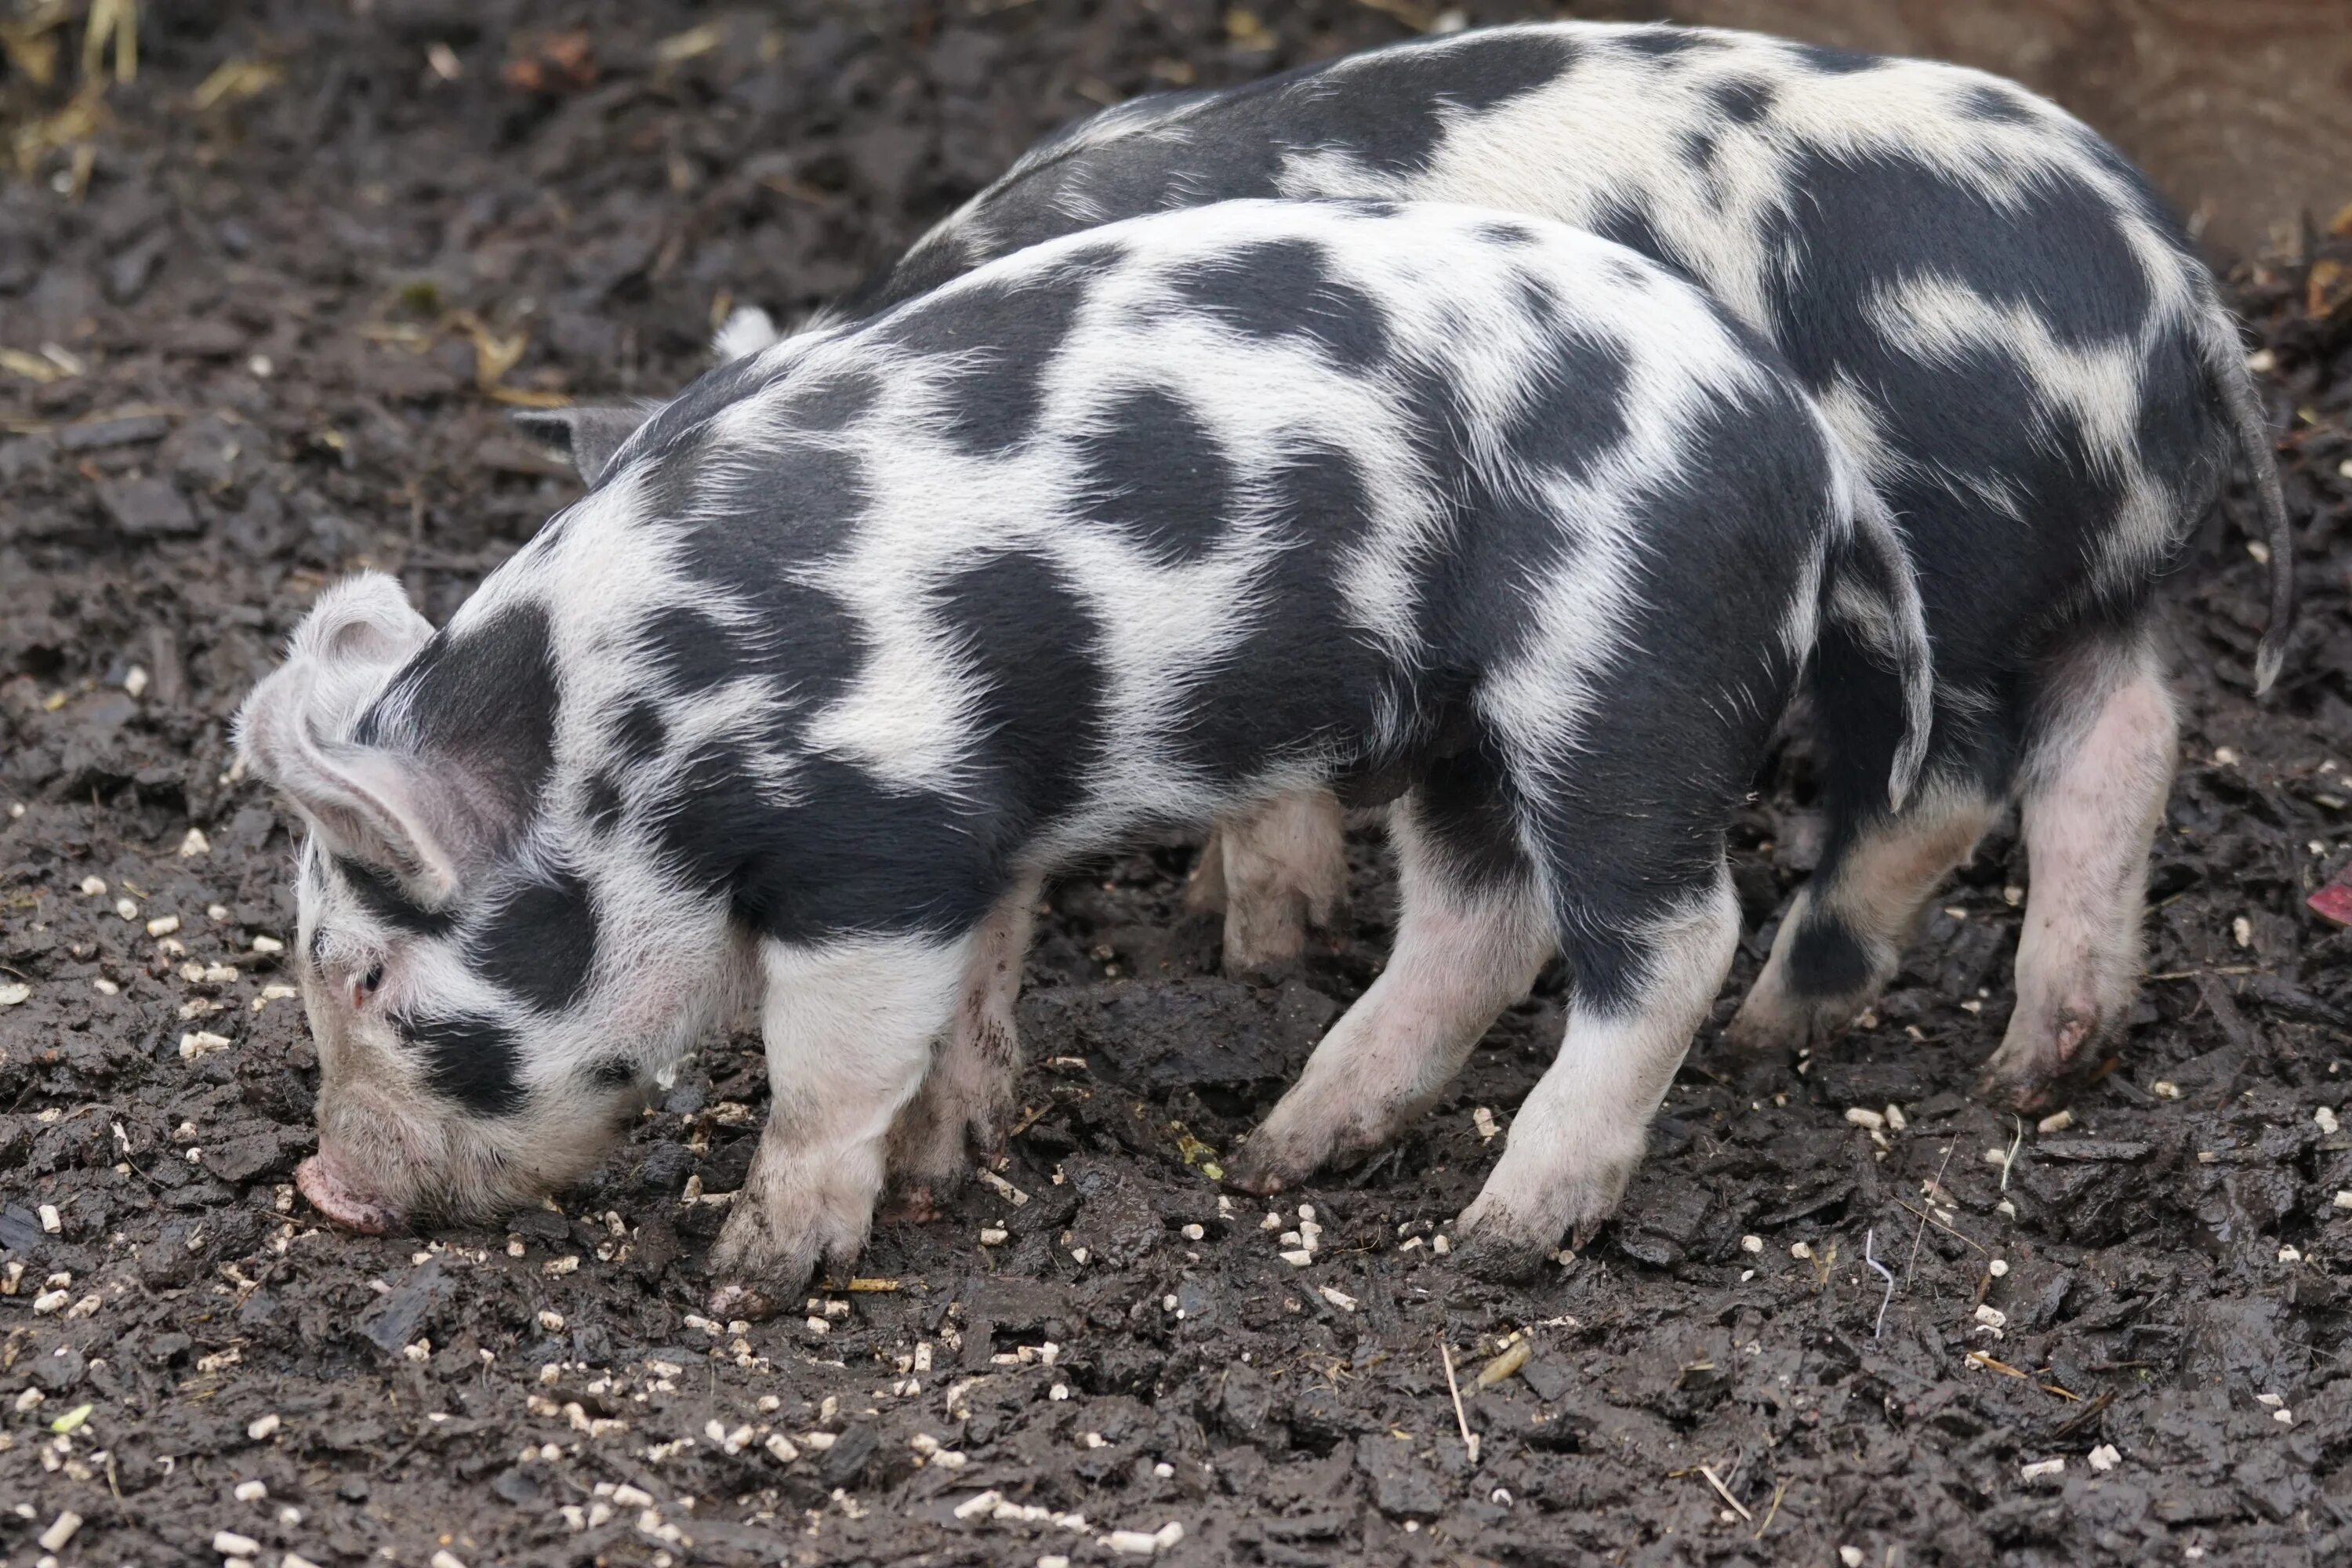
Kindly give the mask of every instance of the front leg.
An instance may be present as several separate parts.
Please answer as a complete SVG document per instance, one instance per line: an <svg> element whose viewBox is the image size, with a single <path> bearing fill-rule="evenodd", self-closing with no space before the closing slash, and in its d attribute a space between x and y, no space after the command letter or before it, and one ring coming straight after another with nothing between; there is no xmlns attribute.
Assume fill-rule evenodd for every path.
<svg viewBox="0 0 2352 1568"><path fill-rule="evenodd" d="M771 942L762 946L763 1023L773 1097L770 1117L743 1188L712 1252L712 1312L723 1318L768 1316L788 1305L823 1262L846 1268L863 1247L884 1182L887 1142L892 1123L922 1083L935 1043L949 1026L974 941L969 933L944 941L928 937L855 938L816 948Z"/></svg>

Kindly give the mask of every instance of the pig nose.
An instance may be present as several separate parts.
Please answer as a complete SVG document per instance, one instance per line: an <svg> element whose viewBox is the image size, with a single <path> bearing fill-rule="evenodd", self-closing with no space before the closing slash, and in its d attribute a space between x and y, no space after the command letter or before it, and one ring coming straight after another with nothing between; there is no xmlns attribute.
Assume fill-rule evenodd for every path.
<svg viewBox="0 0 2352 1568"><path fill-rule="evenodd" d="M322 1149L320 1152L299 1163L296 1172L296 1184L308 1201L329 1220L343 1227L366 1234L383 1234L392 1229L403 1217L395 1206L371 1194L366 1188L355 1182L329 1151Z"/></svg>

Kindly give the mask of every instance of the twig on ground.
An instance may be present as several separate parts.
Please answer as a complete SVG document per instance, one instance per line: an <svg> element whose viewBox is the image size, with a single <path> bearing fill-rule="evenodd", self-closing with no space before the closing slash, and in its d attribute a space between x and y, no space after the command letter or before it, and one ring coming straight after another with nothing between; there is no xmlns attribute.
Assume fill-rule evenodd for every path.
<svg viewBox="0 0 2352 1568"><path fill-rule="evenodd" d="M2022 1141L2022 1118L2012 1112L2015 1131L2012 1142L2003 1160L2000 1190L2005 1194L2013 1170L2015 1160Z"/></svg>
<svg viewBox="0 0 2352 1568"><path fill-rule="evenodd" d="M1865 1264L1885 1281L1885 1289L1874 1327L1874 1340L1883 1337L1884 1315L1891 1303L1896 1284L1894 1274L1874 1258L1874 1227L1865 1231Z"/></svg>
<svg viewBox="0 0 2352 1568"><path fill-rule="evenodd" d="M1990 1256L1990 1249L1940 1219L1927 1214L1901 1199L1895 1199L1898 1205L1959 1239L1969 1246Z"/></svg>
<svg viewBox="0 0 2352 1568"><path fill-rule="evenodd" d="M1752 1512L1733 1495L1710 1466L1703 1464L1697 1467L1697 1471L1723 1499L1727 1505L1738 1512L1742 1519L1751 1523L1755 1521Z"/></svg>
<svg viewBox="0 0 2352 1568"><path fill-rule="evenodd" d="M1478 1436L1471 1432L1468 1426L1449 1348L1441 1333L1440 1348L1458 1426L1469 1461L1474 1466L1477 1463L1480 1443Z"/></svg>
<svg viewBox="0 0 2352 1568"><path fill-rule="evenodd" d="M1778 1510L1790 1486L1790 1482L1783 1480L1776 1486L1767 1514L1751 1537L1751 1541L1759 1541L1776 1517Z"/></svg>
<svg viewBox="0 0 2352 1568"><path fill-rule="evenodd" d="M1919 1214L1920 1225L1915 1235L1914 1244L1907 1261L1904 1278L1906 1287L1915 1273L1917 1252L1929 1217L1924 1211L1913 1211ZM1942 1180L1956 1151L1958 1139L1957 1135L1948 1146L1947 1152L1930 1186L1940 1191Z"/></svg>

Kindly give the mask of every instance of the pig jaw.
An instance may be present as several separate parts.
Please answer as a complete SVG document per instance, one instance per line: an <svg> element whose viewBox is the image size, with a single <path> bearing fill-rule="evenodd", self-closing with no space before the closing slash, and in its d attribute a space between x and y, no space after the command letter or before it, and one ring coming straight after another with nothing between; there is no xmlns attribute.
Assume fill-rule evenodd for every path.
<svg viewBox="0 0 2352 1568"><path fill-rule="evenodd" d="M305 1197L324 1217L347 1229L371 1235L385 1234L396 1226L404 1216L397 1207L375 1196L352 1179L331 1152L323 1151L303 1161L296 1167L296 1184Z"/></svg>

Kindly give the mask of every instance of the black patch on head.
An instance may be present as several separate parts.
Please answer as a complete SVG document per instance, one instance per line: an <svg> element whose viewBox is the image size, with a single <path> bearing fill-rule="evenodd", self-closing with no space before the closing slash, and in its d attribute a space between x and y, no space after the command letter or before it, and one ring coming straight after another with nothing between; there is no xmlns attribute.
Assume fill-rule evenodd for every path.
<svg viewBox="0 0 2352 1568"><path fill-rule="evenodd" d="M1385 311L1373 297L1339 274L1326 247L1312 239L1290 237L1249 242L1228 252L1175 269L1168 277L1175 297L1241 333L1271 341L1294 336L1307 339L1344 367L1361 370L1382 363L1390 349L1390 332Z"/></svg>
<svg viewBox="0 0 2352 1568"><path fill-rule="evenodd" d="M888 339L921 355L956 356L960 363L948 395L943 427L951 439L967 453L990 454L1013 450L1033 436L1044 394L1043 379L1066 339L1087 292L1083 283L1059 269L1045 277L992 278L904 308L882 329Z"/></svg>
<svg viewBox="0 0 2352 1568"><path fill-rule="evenodd" d="M1801 61L1814 70L1826 74L1852 74L1876 68L1887 63L1887 58L1819 45L1800 43L1790 46Z"/></svg>
<svg viewBox="0 0 2352 1568"><path fill-rule="evenodd" d="M1254 490L1268 500L1263 521L1279 543L1279 552L1251 580L1248 630L1228 655L1194 677L1186 688L1181 719L1171 728L1184 761L1221 779L1252 776L1280 759L1322 751L1349 760L1361 750L1373 731L1379 696L1397 677L1370 632L1349 620L1339 580L1339 553L1370 529L1371 508L1361 470L1348 452L1310 445L1292 451L1257 479Z"/></svg>
<svg viewBox="0 0 2352 1568"><path fill-rule="evenodd" d="M485 929L470 931L474 970L487 981L542 1012L560 1012L573 1005L588 982L596 956L599 924L590 889L579 877L567 871L550 882L532 881L506 895L489 915Z"/></svg>
<svg viewBox="0 0 2352 1568"><path fill-rule="evenodd" d="M528 602L497 611L484 622L463 631L439 630L394 678L353 729L356 742L406 751L435 769L453 769L506 812L509 829L530 813L551 767L558 690L547 611Z"/></svg>
<svg viewBox="0 0 2352 1568"><path fill-rule="evenodd" d="M1959 109L1964 115L1980 121L2020 123L2029 123L2036 118L2023 99L2013 90L1989 83L1975 83L1966 88L1960 95Z"/></svg>
<svg viewBox="0 0 2352 1568"><path fill-rule="evenodd" d="M1674 63L1683 55L1721 47L1717 40L1691 31L1667 26L1645 28L1624 35L1620 41L1630 50L1654 58L1661 63Z"/></svg>
<svg viewBox="0 0 2352 1568"><path fill-rule="evenodd" d="M1709 82L1701 90L1716 110L1727 120L1739 124L1752 124L1765 119L1778 96L1778 89L1770 81L1751 78L1734 78Z"/></svg>
<svg viewBox="0 0 2352 1568"><path fill-rule="evenodd" d="M511 1031L491 1019L460 1015L413 1017L401 1022L402 1034L423 1056L429 1090L479 1116L497 1117L513 1114L522 1108L526 1097L519 1078L520 1043Z"/></svg>
<svg viewBox="0 0 2352 1568"><path fill-rule="evenodd" d="M1234 507L1232 468L1218 441L1187 399L1153 385L1126 392L1089 420L1087 433L1070 442L1073 494L1081 515L1095 523L1119 531L1164 561L1196 560L1216 545ZM1000 561L1034 559L1008 556Z"/></svg>
<svg viewBox="0 0 2352 1568"><path fill-rule="evenodd" d="M406 935L428 938L442 937L454 929L455 918L450 912L425 910L410 900L389 872L341 857L333 857L331 864L354 898L374 919Z"/></svg>

